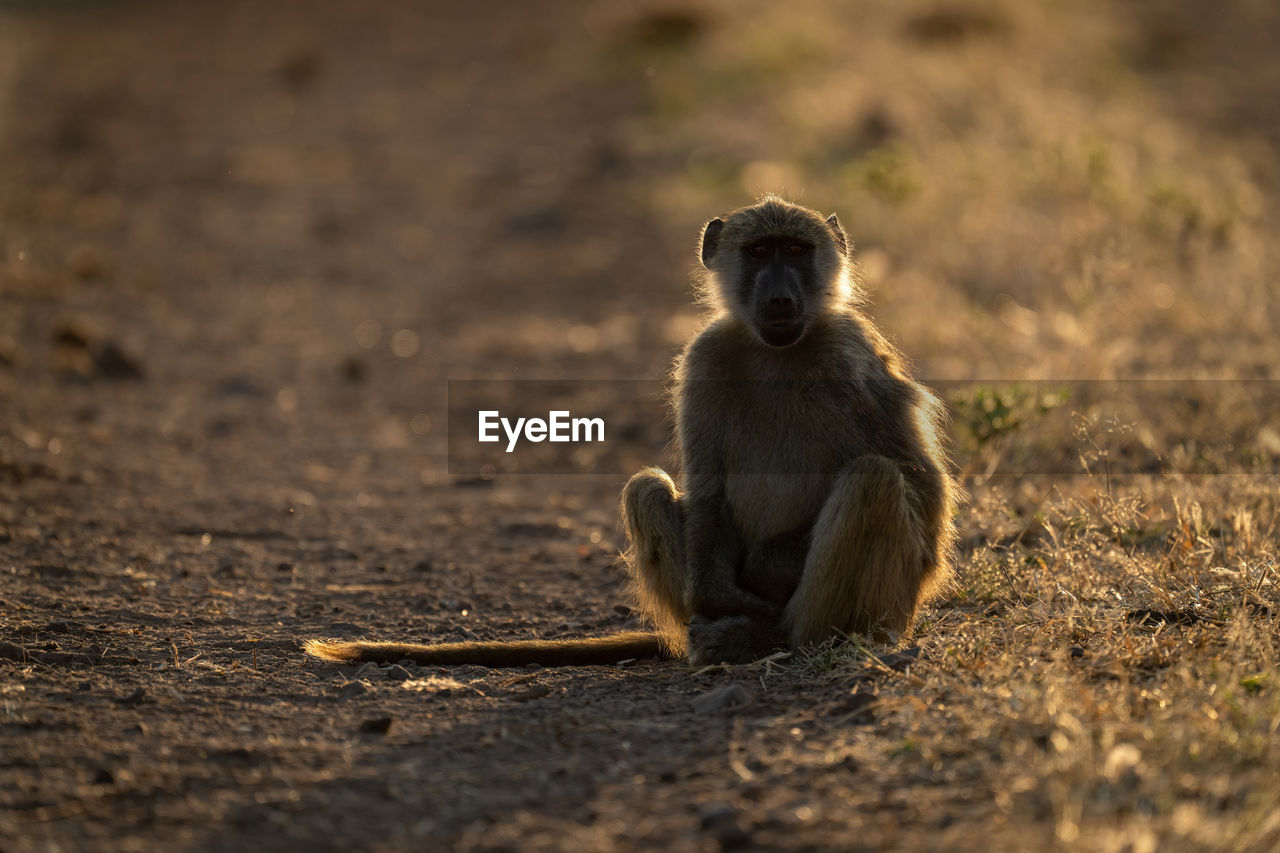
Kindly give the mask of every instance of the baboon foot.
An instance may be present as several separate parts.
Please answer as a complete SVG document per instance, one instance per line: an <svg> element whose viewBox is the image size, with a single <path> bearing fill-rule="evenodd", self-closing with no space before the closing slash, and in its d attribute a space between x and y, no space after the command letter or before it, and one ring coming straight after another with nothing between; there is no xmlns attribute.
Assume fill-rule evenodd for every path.
<svg viewBox="0 0 1280 853"><path fill-rule="evenodd" d="M749 663L766 656L784 646L776 624L766 623L748 616L738 615L711 619L697 615L689 622L687 651L690 663L700 666L724 663L735 664Z"/></svg>

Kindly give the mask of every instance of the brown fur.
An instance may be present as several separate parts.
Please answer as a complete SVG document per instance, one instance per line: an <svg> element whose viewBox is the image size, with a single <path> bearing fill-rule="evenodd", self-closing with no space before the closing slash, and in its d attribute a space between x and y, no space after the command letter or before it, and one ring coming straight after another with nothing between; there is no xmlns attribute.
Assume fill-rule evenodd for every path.
<svg viewBox="0 0 1280 853"><path fill-rule="evenodd" d="M708 225L703 242L707 298L716 315L679 358L675 370L675 408L684 493L661 470L649 469L631 478L622 501L631 546L626 555L640 603L673 651L683 650L697 663L748 660L774 649L819 641L835 633L895 634L907 630L918 610L948 579L955 489L945 461L941 405L933 394L912 379L904 360L859 309L839 222L772 196ZM745 249L764 238L796 239L812 246L805 273L783 279L798 297L805 330L796 343L777 348L763 342Z"/></svg>
<svg viewBox="0 0 1280 853"><path fill-rule="evenodd" d="M475 665L493 667L510 667L537 663L545 666L606 665L629 659L663 656L658 636L651 632L637 631L620 633L605 637L580 639L442 643L429 645L405 643L361 641L348 642L312 640L303 645L309 655L330 661L348 663L367 662L395 662L405 659L424 665Z"/></svg>
<svg viewBox="0 0 1280 853"><path fill-rule="evenodd" d="M882 635L907 630L918 610L949 578L956 491L945 460L941 404L911 377L904 360L860 310L840 223L772 196L707 225L700 250L707 270L702 289L714 315L676 362L674 403L683 490L660 468L643 469L627 483L621 501L632 597L657 630L578 640L417 644L309 641L304 650L319 659L343 662L412 660L422 664L502 666L609 664L626 658L687 656L693 663L741 662L848 631ZM763 240L779 252L797 240L808 248L767 292L751 272L746 250ZM800 319L804 332L792 343L770 345L761 309L771 295L791 299L788 316Z"/></svg>

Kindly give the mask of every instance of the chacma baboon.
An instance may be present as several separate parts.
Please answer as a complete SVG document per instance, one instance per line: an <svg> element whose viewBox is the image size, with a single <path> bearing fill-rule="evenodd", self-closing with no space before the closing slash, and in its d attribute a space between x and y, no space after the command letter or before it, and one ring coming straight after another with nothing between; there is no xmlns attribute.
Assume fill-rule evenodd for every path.
<svg viewBox="0 0 1280 853"><path fill-rule="evenodd" d="M623 510L630 542L627 559L638 601L672 651L699 663L747 661L780 647L792 648L843 633L892 634L906 630L919 608L948 578L955 494L944 452L941 402L911 377L902 357L859 309L844 233L837 220L773 197L707 224L701 243L705 295L715 315L684 351L675 368L675 413L683 489L658 468L636 474L624 489Z"/></svg>
<svg viewBox="0 0 1280 853"><path fill-rule="evenodd" d="M940 401L912 378L902 357L860 310L844 233L836 219L771 196L707 225L702 238L703 293L714 315L676 361L674 397L681 486L659 468L645 469L630 479L622 495L622 515L629 542L625 558L636 602L657 633L631 632L597 639L425 645L357 642L307 644L309 654L346 661L411 659L423 663L491 665L600 663L663 654L700 663L747 662L768 653L854 632L884 637L906 630L921 606L948 578L956 490L946 465Z"/></svg>

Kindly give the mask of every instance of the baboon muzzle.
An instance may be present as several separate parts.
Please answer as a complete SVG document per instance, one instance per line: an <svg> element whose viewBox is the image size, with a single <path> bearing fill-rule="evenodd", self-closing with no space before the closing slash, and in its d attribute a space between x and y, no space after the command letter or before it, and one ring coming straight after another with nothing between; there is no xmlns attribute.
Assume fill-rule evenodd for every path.
<svg viewBox="0 0 1280 853"><path fill-rule="evenodd" d="M782 271L767 270L760 276L756 315L759 334L766 344L776 347L785 347L795 343L803 334L805 327L803 311L786 273Z"/></svg>

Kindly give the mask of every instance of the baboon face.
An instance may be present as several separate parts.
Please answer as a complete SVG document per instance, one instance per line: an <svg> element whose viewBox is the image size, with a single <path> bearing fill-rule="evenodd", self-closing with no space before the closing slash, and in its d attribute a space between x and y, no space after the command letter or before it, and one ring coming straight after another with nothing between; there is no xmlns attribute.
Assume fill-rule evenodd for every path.
<svg viewBox="0 0 1280 853"><path fill-rule="evenodd" d="M726 220L714 219L705 228L701 249L703 264L713 273L720 297L727 307L768 346L782 348L794 345L843 288L845 240L835 214L825 220L812 210L771 198L757 205L734 212Z"/></svg>

